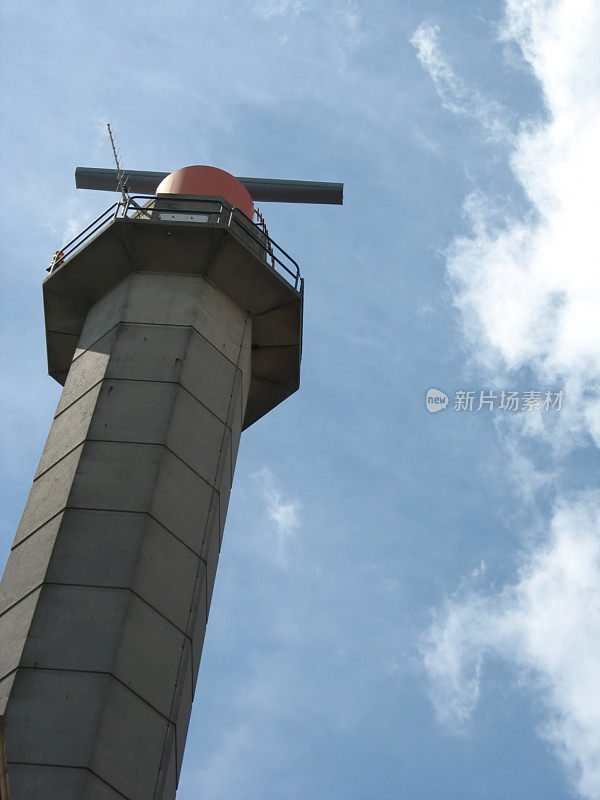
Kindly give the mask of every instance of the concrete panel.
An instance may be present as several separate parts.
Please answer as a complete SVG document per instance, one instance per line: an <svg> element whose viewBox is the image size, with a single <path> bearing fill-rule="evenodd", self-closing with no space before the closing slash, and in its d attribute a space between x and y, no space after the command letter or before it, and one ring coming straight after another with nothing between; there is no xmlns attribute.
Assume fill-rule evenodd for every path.
<svg viewBox="0 0 600 800"><path fill-rule="evenodd" d="M192 325L203 281L202 277L191 275L137 272L131 276L131 287L124 310L122 318L124 322L160 325Z"/></svg>
<svg viewBox="0 0 600 800"><path fill-rule="evenodd" d="M10 800L81 800L88 774L87 770L82 768L76 769L43 765L23 764L11 764L9 772L10 794ZM115 800L118 796L114 795Z"/></svg>
<svg viewBox="0 0 600 800"><path fill-rule="evenodd" d="M60 514L56 519L39 529L27 539L18 545L11 551L0 586L0 614L41 584L45 577L60 523Z"/></svg>
<svg viewBox="0 0 600 800"><path fill-rule="evenodd" d="M233 476L232 455L232 435L229 428L224 428L225 432L219 456L219 461L216 473L216 478L215 485L218 490L222 485L231 486Z"/></svg>
<svg viewBox="0 0 600 800"><path fill-rule="evenodd" d="M131 595L112 669L113 675L167 718L170 713L174 687L177 679L178 669L182 651L185 641L185 635L135 595Z"/></svg>
<svg viewBox="0 0 600 800"><path fill-rule="evenodd" d="M244 399L244 404L243 413L245 410L245 403L248 396L249 388L251 380L252 347L253 329L253 321L249 316L247 320L237 365L241 372L243 380L242 387L242 395Z"/></svg>
<svg viewBox="0 0 600 800"><path fill-rule="evenodd" d="M181 384L195 397L225 423L229 408L231 393L235 375L235 365L200 335L196 331L192 331L181 375Z"/></svg>
<svg viewBox="0 0 600 800"><path fill-rule="evenodd" d="M175 733L175 729L172 724L169 728L163 749L163 756L161 762L158 781L154 800L174 800L177 787L177 763Z"/></svg>
<svg viewBox="0 0 600 800"><path fill-rule="evenodd" d="M199 560L198 556L166 530L152 519L148 519L132 587L137 594L181 630L185 632L190 612Z"/></svg>
<svg viewBox="0 0 600 800"><path fill-rule="evenodd" d="M201 404L184 389L180 389L177 396L166 442L167 447L210 484L214 486L225 428L225 424Z"/></svg>
<svg viewBox="0 0 600 800"><path fill-rule="evenodd" d="M117 335L117 328L114 328L90 348L77 357L72 363L55 413L59 414L96 384L103 379L109 362L111 351Z"/></svg>
<svg viewBox="0 0 600 800"><path fill-rule="evenodd" d="M169 765L164 785L162 789L162 794L159 800L175 800L178 780L176 765L176 758L175 745L173 742L173 752L169 760Z"/></svg>
<svg viewBox="0 0 600 800"><path fill-rule="evenodd" d="M211 529L209 535L207 558L207 607L210 607L215 580L220 549L220 532L218 523L216 520Z"/></svg>
<svg viewBox="0 0 600 800"><path fill-rule="evenodd" d="M238 454L244 416L244 411L246 404L244 396L239 397L231 415L231 422L230 426L231 434L231 443L232 471L235 466ZM240 415L236 414L239 407Z"/></svg>
<svg viewBox="0 0 600 800"><path fill-rule="evenodd" d="M133 274L131 288L123 314L123 322L164 325L191 325L229 359L236 363L247 315L228 298L200 276L176 274L172 275L145 273Z"/></svg>
<svg viewBox="0 0 600 800"><path fill-rule="evenodd" d="M178 678L178 688L173 711L176 715L174 720L175 725L177 768L177 782L179 778L186 739L190 719L193 697L193 681L191 640L188 640L182 657L180 671Z"/></svg>
<svg viewBox="0 0 600 800"><path fill-rule="evenodd" d="M102 715L90 764L91 770L130 800L146 800L153 798L158 776L158 769L169 724L166 719L115 679L111 679L105 695Z"/></svg>
<svg viewBox="0 0 600 800"><path fill-rule="evenodd" d="M47 581L58 583L115 587L132 586L139 552L148 518L146 514L127 513L106 511L67 509L62 516L62 522L47 574ZM35 539L41 531L30 538Z"/></svg>
<svg viewBox="0 0 600 800"><path fill-rule="evenodd" d="M88 434L88 430L100 391L100 383L70 405L61 413L56 416L51 427L35 476L37 478L77 446L82 443Z"/></svg>
<svg viewBox="0 0 600 800"><path fill-rule="evenodd" d="M243 410L244 400L242 396L243 382L241 372L237 370L234 383L232 389L227 421L228 426L233 430L241 426L243 419Z"/></svg>
<svg viewBox="0 0 600 800"><path fill-rule="evenodd" d="M241 372L238 369L234 386L233 386L228 414L227 423L232 433L232 464L236 460L243 423L247 397L243 393L243 380Z"/></svg>
<svg viewBox="0 0 600 800"><path fill-rule="evenodd" d="M168 431L177 384L138 381L105 379L102 385L95 411L88 433L90 439L116 441L163 444ZM72 406L67 413L71 413Z"/></svg>
<svg viewBox="0 0 600 800"><path fill-rule="evenodd" d="M211 532L216 528L218 529L220 518L220 502L219 493L217 490L213 490L209 511L206 521L203 546L201 554L202 559L206 564L210 543Z"/></svg>
<svg viewBox="0 0 600 800"><path fill-rule="evenodd" d="M80 460L77 478L74 482L69 499L69 506L77 508L92 508L100 510L146 511L150 504L150 500L163 449L159 445L104 442L87 442ZM42 481L58 467L55 467L38 480Z"/></svg>
<svg viewBox="0 0 600 800"><path fill-rule="evenodd" d="M191 328L144 325L135 325L121 324L118 329L110 361L106 373L106 378L119 378L135 380L164 381L175 381L179 379L186 355L188 342L193 332Z"/></svg>
<svg viewBox="0 0 600 800"><path fill-rule="evenodd" d="M47 522L65 508L72 485L73 479L79 463L83 446L79 446L37 479L33 484L15 537L14 546L20 542Z"/></svg>
<svg viewBox="0 0 600 800"><path fill-rule="evenodd" d="M219 493L220 519L220 524L221 536L222 536L225 524L228 506L231 490L231 485L226 479L226 475L232 474L231 455L229 448L225 452L225 460L223 468L223 480L221 483Z"/></svg>
<svg viewBox="0 0 600 800"><path fill-rule="evenodd" d="M122 318L124 308L130 287L130 278L127 278L95 304L88 313L83 327L74 358L90 347L116 325Z"/></svg>
<svg viewBox="0 0 600 800"><path fill-rule="evenodd" d="M19 666L30 628L35 612L40 593L39 588L6 611L0 617L0 640L2 644L0 651L0 679L5 677Z"/></svg>
<svg viewBox="0 0 600 800"><path fill-rule="evenodd" d="M12 688L16 675L16 671L14 671L4 678L0 678L0 716L4 715L6 711L6 706L8 702Z"/></svg>
<svg viewBox="0 0 600 800"><path fill-rule="evenodd" d="M77 800L123 800L123 795L115 790L95 775L88 771L88 777L81 797L77 796Z"/></svg>
<svg viewBox="0 0 600 800"><path fill-rule="evenodd" d="M197 577L194 602L194 613L190 620L189 626L191 631L192 647L192 668L193 686L195 686L197 678L205 634L208 613L207 594L207 572L205 562L200 562L200 568Z"/></svg>
<svg viewBox="0 0 600 800"><path fill-rule="evenodd" d="M156 520L179 538L198 555L201 553L207 514L209 509L212 490L209 484L201 478L174 455L165 450L156 482L156 486L151 506L151 514Z"/></svg>
<svg viewBox="0 0 600 800"><path fill-rule="evenodd" d="M131 594L127 589L111 589L50 584L43 586L21 659L22 666L34 668L39 667L54 669L106 672L110 671Z"/></svg>
<svg viewBox="0 0 600 800"><path fill-rule="evenodd" d="M225 295L215 288L207 281L203 281L203 289L196 311L193 327L222 353L233 362L237 364L240 346L244 333L247 315Z"/></svg>
<svg viewBox="0 0 600 800"><path fill-rule="evenodd" d="M5 730L8 763L14 762L52 764L59 766L84 767L89 764L94 737L109 680L108 676L92 673L72 672L38 669L21 669L15 679L5 717Z"/></svg>

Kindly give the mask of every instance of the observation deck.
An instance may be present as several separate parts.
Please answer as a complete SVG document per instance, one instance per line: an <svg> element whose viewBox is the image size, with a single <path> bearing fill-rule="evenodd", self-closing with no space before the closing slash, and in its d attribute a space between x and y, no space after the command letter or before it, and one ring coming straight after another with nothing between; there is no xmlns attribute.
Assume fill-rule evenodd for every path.
<svg viewBox="0 0 600 800"><path fill-rule="evenodd" d="M55 254L43 287L49 375L64 384L87 313L96 302L133 272L201 274L252 318L252 357L250 389L244 422L245 429L298 389L302 343L303 281L297 262L267 235L266 230L222 198L170 194L154 196L139 195L114 203Z"/></svg>

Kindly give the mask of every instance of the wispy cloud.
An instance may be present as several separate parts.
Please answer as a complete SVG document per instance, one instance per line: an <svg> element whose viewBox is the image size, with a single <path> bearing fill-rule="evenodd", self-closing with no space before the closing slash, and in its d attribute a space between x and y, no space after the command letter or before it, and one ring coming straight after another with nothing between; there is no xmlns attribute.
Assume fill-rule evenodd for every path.
<svg viewBox="0 0 600 800"><path fill-rule="evenodd" d="M256 14L263 19L267 20L273 17L282 16L294 18L304 11L307 5L306 0L256 0L253 5L253 9Z"/></svg>
<svg viewBox="0 0 600 800"><path fill-rule="evenodd" d="M455 239L447 251L447 269L472 356L494 380L509 380L524 369L541 384L565 390L565 408L551 419L543 414L498 430L518 476L524 514L540 491L552 492L552 482L569 482L565 454L576 447L600 446L600 329L597 323L600 293L597 229L599 212L600 159L597 146L600 129L600 70L596 44L600 35L600 7L590 0L530 0L526 3L508 0L502 38L517 45L540 86L547 108L543 120L523 122L516 136L502 132L506 114L458 79L440 52L436 26L422 25L412 38L422 64L430 73L443 105L454 113L476 119L487 133L509 145L509 166L530 207L517 216L510 198L501 203L482 192L471 193L463 206L470 233ZM539 731L561 758L579 795L591 799L600 796L600 707L592 699L597 693L597 664L600 657L600 495L588 490L573 497L556 493L555 509L540 541L538 517L532 516L536 537L522 529L521 537L538 544L521 555L522 566L516 579L494 594L461 587L438 614L423 641L422 654L438 719L454 731L464 731L479 698L481 674L489 654L506 658L543 702L545 717Z"/></svg>
<svg viewBox="0 0 600 800"><path fill-rule="evenodd" d="M518 668L520 679L542 699L546 715L538 731L554 748L564 763L579 793L590 799L600 797L600 705L595 700L598 693L597 666L600 658L600 492L583 494L557 507L552 519L549 539L543 546L524 557L518 580L495 595L488 595L463 587L439 612L422 642L423 661L430 681L432 699L440 721L456 732L464 731L479 698L482 667L487 656L494 655L506 659Z"/></svg>
<svg viewBox="0 0 600 800"><path fill-rule="evenodd" d="M272 550L275 559L280 567L285 567L288 562L290 548L294 535L300 524L299 518L300 504L298 500L284 499L274 475L268 467L263 467L262 469L254 473L254 478L259 486L265 505L266 514L271 524L270 535L272 542Z"/></svg>
<svg viewBox="0 0 600 800"><path fill-rule="evenodd" d="M443 53L440 44L440 30L438 25L431 23L422 23L411 38L411 44L416 48L418 60L428 72L433 80L436 90L444 108L455 114L475 120L481 127L488 138L497 143L507 141L511 136L508 124L508 111L498 102L485 96L475 88L470 87L456 74L448 60Z"/></svg>

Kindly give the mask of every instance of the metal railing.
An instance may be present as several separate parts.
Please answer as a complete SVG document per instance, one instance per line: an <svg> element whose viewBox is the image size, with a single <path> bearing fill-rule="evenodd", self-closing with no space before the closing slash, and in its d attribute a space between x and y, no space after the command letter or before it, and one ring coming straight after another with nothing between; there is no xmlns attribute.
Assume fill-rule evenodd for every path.
<svg viewBox="0 0 600 800"><path fill-rule="evenodd" d="M51 274L57 268L61 266L77 250L89 239L102 228L117 217L119 211L123 204L120 201L115 203L111 206L94 220L82 231L53 255L50 265L46 270Z"/></svg>
<svg viewBox="0 0 600 800"><path fill-rule="evenodd" d="M155 223L207 224L230 229L237 237L248 245L252 242L264 256L266 263L270 262L273 269L298 291L302 291L302 280L297 262L271 238L261 225L254 222L238 208L228 206L219 200L169 197L158 197L147 195L136 195L128 198L126 204L121 201L115 202L61 249L55 252L50 265L47 270L50 274L78 251L86 242L119 217Z"/></svg>

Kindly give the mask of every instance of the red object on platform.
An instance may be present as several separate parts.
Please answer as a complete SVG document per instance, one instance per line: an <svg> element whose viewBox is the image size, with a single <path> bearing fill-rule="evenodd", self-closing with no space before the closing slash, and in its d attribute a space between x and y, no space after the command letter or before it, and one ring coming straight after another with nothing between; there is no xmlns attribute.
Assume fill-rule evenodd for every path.
<svg viewBox="0 0 600 800"><path fill-rule="evenodd" d="M214 167L197 165L181 168L171 173L161 181L156 190L156 195L163 194L194 195L207 197L220 197L224 199L232 206L238 208L253 220L254 208L251 196L245 186L235 177L223 170Z"/></svg>

